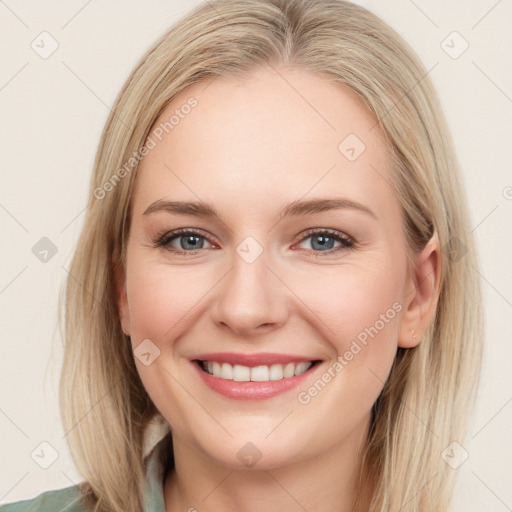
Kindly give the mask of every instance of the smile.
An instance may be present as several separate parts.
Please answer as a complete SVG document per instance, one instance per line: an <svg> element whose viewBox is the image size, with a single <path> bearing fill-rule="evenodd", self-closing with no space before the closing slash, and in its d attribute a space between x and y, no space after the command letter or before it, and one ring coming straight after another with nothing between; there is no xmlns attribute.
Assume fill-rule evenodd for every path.
<svg viewBox="0 0 512 512"><path fill-rule="evenodd" d="M204 371L215 377L240 382L245 382L249 381L256 382L274 381L301 375L311 367L314 363L313 361L296 363L291 362L285 365L281 364L265 365L250 367L237 364L233 365L229 363L221 363L213 361L199 361Z"/></svg>
<svg viewBox="0 0 512 512"><path fill-rule="evenodd" d="M212 390L228 398L243 399L264 399L272 397L292 389L304 381L321 361L299 357L271 354L253 354L249 355L237 354L222 354L205 354L192 360L204 384Z"/></svg>

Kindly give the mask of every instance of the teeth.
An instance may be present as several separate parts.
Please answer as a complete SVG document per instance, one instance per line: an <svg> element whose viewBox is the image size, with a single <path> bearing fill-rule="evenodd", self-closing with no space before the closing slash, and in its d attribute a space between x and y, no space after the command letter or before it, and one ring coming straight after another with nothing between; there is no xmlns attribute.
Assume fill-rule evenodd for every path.
<svg viewBox="0 0 512 512"><path fill-rule="evenodd" d="M288 363L284 368L284 369L283 373L285 378L289 378L294 376L295 374L295 364L293 363Z"/></svg>
<svg viewBox="0 0 512 512"><path fill-rule="evenodd" d="M263 382L271 380L280 380L284 378L289 378L303 374L306 371L312 366L313 362L289 363L285 365L281 364L274 364L270 366L264 365L253 367L249 367L241 365L232 365L228 363L220 363L213 361L202 361L201 366L206 372L216 377L241 382L251 381L256 382Z"/></svg>
<svg viewBox="0 0 512 512"><path fill-rule="evenodd" d="M233 380L238 381L250 381L251 379L251 370L249 367L238 365L234 365L233 370Z"/></svg>
<svg viewBox="0 0 512 512"><path fill-rule="evenodd" d="M270 380L269 377L269 367L267 366L259 366L255 367L251 367L251 381L263 382L266 381Z"/></svg>
<svg viewBox="0 0 512 512"><path fill-rule="evenodd" d="M309 368L311 364L310 363L302 362L295 367L295 376L299 375L303 373Z"/></svg>
<svg viewBox="0 0 512 512"><path fill-rule="evenodd" d="M221 368L221 372L220 377L224 379L231 380L233 380L233 367L231 364L227 363L223 363Z"/></svg>
<svg viewBox="0 0 512 512"><path fill-rule="evenodd" d="M283 378L283 366L280 364L275 364L269 367L269 379L272 380L279 380Z"/></svg>

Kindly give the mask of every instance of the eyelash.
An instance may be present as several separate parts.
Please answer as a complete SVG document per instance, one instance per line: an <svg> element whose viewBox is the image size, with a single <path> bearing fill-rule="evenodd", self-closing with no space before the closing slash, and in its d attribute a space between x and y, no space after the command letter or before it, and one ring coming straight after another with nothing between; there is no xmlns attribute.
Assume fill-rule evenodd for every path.
<svg viewBox="0 0 512 512"><path fill-rule="evenodd" d="M297 242L300 243L314 235L327 236L337 241L342 242L340 246L324 251L318 251L311 249L304 249L308 254L317 256L330 255L339 251L348 250L354 250L357 246L355 240L348 236L338 231L330 229L319 229L313 228L304 232L304 236ZM163 248L168 251L178 255L191 256L195 255L202 249L187 251L177 249L169 245L171 241L182 236L188 235L206 239L208 242L212 243L206 236L202 235L200 231L184 228L168 232L157 234L153 243L153 247L158 248Z"/></svg>

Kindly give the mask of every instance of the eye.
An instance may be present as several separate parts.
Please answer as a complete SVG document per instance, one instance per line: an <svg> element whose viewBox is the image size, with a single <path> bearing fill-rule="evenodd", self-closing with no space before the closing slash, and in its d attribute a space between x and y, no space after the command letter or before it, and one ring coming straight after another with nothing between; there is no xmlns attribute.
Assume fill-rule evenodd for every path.
<svg viewBox="0 0 512 512"><path fill-rule="evenodd" d="M327 254L331 254L335 252L354 248L355 242L352 238L338 231L329 229L314 229L306 231L306 236L302 238L300 243L303 244L309 240L311 240L308 244L311 248L304 247L302 248L311 253L316 253L316 255ZM337 242L338 246L334 246Z"/></svg>
<svg viewBox="0 0 512 512"><path fill-rule="evenodd" d="M153 245L155 247L161 247L170 252L177 254L190 256L195 255L202 249L215 248L216 246L209 241L207 237L203 235L201 231L188 229L181 229L157 235ZM328 229L310 229L302 237L299 244L306 244L309 239L309 244L311 248L305 247L300 247L305 251L316 256L328 255L340 251L354 249L356 245L355 241L350 237L339 231Z"/></svg>
<svg viewBox="0 0 512 512"><path fill-rule="evenodd" d="M155 247L163 247L173 253L190 255L196 254L197 250L205 248L205 243L212 245L200 232L194 230L182 229L170 232L166 232L163 236L158 236L156 241L154 244Z"/></svg>

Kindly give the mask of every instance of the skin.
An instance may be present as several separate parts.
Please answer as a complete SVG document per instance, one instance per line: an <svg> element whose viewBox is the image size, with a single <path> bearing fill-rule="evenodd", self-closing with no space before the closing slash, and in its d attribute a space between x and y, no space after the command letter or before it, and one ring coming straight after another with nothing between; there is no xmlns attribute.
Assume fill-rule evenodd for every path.
<svg viewBox="0 0 512 512"><path fill-rule="evenodd" d="M193 95L199 104L144 158L138 170L125 270L118 277L118 301L123 331L130 335L133 348L149 338L161 353L148 367L135 358L140 377L152 400L172 427L176 469L166 476L164 492L166 510L239 511L297 510L350 511L355 500L357 470L373 405L389 373L398 347L414 347L428 326L437 298L439 246L432 240L416 258L412 271L408 271L401 208L391 184L391 160L374 119L353 94L317 75L284 66L276 70L264 68L243 76L193 84L176 97L157 122L164 121ZM301 355L324 361L299 388L260 402L227 399L204 386L188 359L196 353L219 352L270 352ZM342 357L358 334L378 320L395 302L403 307L306 406L296 399ZM367 206L377 218L353 207L279 219L281 210L292 201L342 196ZM158 234L181 228L201 230L203 246L194 255L176 254L153 244ZM144 216L144 211L157 200L196 201L200 199L213 205L223 220L159 211ZM355 247L327 255L313 242L319 238L305 230L330 228L356 241ZM353 132L367 147L356 160L351 162L337 149L341 141ZM253 263L246 262L235 250L248 235L254 238L264 251ZM246 467L236 454L250 441L262 456L253 468ZM358 511L366 508L371 489L364 487ZM180 245L188 236L169 242L172 248L193 251Z"/></svg>

